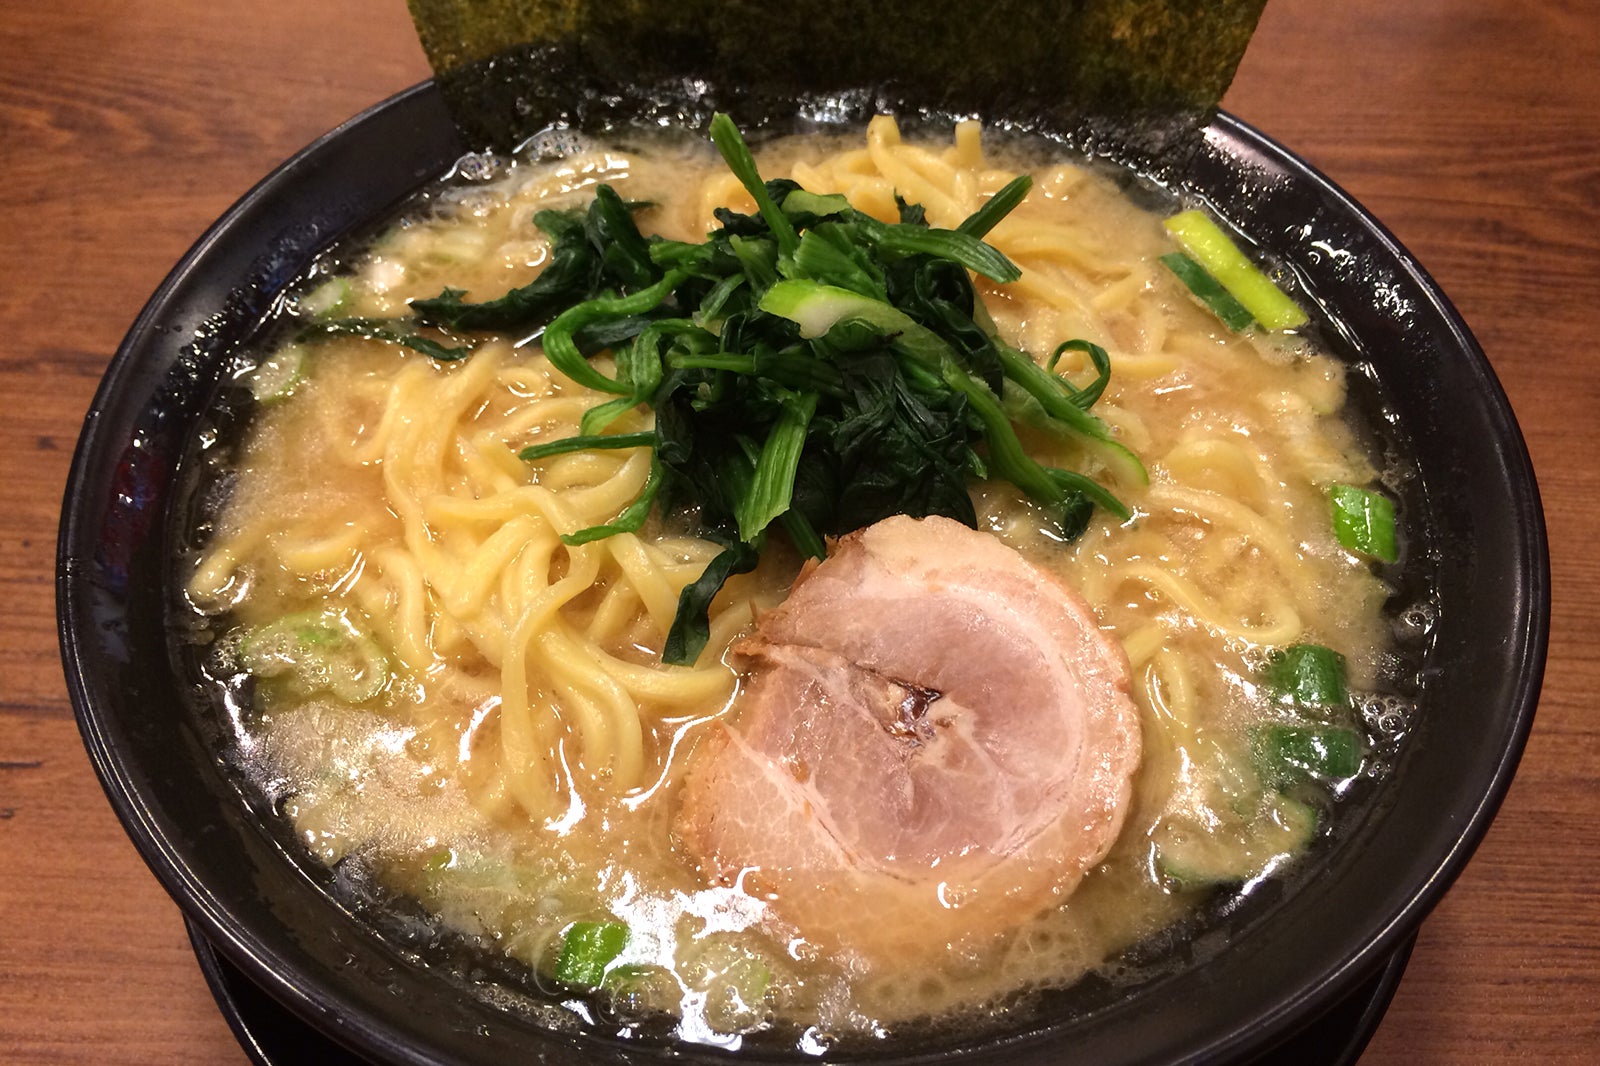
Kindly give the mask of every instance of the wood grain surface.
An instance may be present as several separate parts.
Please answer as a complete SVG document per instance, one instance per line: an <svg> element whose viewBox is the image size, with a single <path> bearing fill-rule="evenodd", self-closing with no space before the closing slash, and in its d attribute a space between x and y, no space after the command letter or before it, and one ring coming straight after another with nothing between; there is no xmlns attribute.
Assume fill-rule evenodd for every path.
<svg viewBox="0 0 1600 1066"><path fill-rule="evenodd" d="M53 555L58 509L74 441L105 363L149 293L202 230L279 161L344 118L429 75L402 2L369 0L62 0L47 4L7 4L0 22L0 589L0 1061L7 1063L243 1063L244 1057L212 1003L187 945L181 919L122 834L83 755L65 692L54 631ZM1536 725L1514 788L1470 867L1424 926L1404 982L1364 1061L1381 1064L1600 1062L1600 626L1594 621L1600 596L1600 329L1600 4L1579 0L1272 0L1225 106L1307 157L1379 216L1442 284L1482 342L1519 415L1541 483L1552 548L1555 601L1549 664Z"/></svg>

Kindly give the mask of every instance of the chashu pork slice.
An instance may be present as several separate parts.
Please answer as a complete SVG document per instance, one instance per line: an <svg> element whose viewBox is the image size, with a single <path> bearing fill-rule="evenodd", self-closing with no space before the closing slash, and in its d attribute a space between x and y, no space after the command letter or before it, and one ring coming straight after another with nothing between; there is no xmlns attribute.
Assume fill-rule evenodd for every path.
<svg viewBox="0 0 1600 1066"><path fill-rule="evenodd" d="M763 616L755 633L736 648L750 666L736 722L716 728L693 757L676 826L680 839L708 877L770 898L774 911L814 945L867 959L942 949L1011 928L1068 895L1109 850L1122 825L1141 748L1137 711L1129 698L1127 657L1100 629L1080 597L994 538L947 519L895 517L841 539L827 561L802 574L783 605Z"/></svg>

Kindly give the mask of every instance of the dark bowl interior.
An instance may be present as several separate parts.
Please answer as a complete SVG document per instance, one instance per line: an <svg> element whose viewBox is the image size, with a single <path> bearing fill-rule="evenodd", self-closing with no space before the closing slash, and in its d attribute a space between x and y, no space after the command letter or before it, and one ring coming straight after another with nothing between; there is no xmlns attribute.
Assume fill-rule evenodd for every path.
<svg viewBox="0 0 1600 1066"><path fill-rule="evenodd" d="M1375 789L1358 824L1309 858L1297 876L1215 914L1168 952L1169 972L1120 989L1100 980L1021 1010L1004 1027L954 1048L938 1033L870 1051L877 1061L1164 1063L1244 1060L1305 1025L1394 953L1461 870L1504 796L1530 727L1545 657L1549 604L1548 558L1534 475L1508 403L1480 349L1442 293L1392 236L1322 175L1240 121L1218 115L1180 183L1298 273L1355 365L1352 395L1375 416L1381 446L1411 456L1417 472L1401 489L1411 540L1399 599L1437 609L1420 677L1417 723L1400 763ZM374 918L347 893L331 893L337 877L296 852L282 826L247 796L218 741L224 734L166 636L174 615L171 550L186 491L182 464L232 350L245 340L278 294L328 242L375 219L464 151L435 88L423 84L321 138L250 192L201 239L152 297L113 360L86 420L69 480L59 546L59 625L66 674L86 746L115 809L157 877L216 948L273 997L326 1034L377 1061L406 1063L711 1061L729 1058L715 1049L645 1046L583 1034L558 1021L571 1016L530 999L483 991L486 972L434 964L453 948L414 934L404 917ZM784 1057L747 1047L741 1062Z"/></svg>

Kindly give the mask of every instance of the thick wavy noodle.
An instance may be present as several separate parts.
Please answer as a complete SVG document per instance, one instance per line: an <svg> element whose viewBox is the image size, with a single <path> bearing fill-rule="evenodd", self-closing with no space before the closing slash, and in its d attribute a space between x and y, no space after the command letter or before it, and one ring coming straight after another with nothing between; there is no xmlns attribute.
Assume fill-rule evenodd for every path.
<svg viewBox="0 0 1600 1066"><path fill-rule="evenodd" d="M647 449L573 454L528 465L514 454L520 442L572 435L591 398L573 394L538 356L495 343L457 367L441 370L424 358L372 352L356 341L350 351L322 350L318 360L346 362L335 387L313 389L269 431L295 441L305 489L285 497L282 483L296 473L254 467L269 497L253 507L242 498L235 512L248 517L226 532L190 587L197 601L217 602L239 575L223 562L249 567L253 580L314 595L324 589L359 608L406 678L418 685L419 726L455 732L462 726L437 712L428 688L480 692L498 701L490 731L471 739L469 786L476 805L498 814L510 803L535 820L558 817L588 788L627 793L651 784L662 768L652 724L662 713L721 710L734 690L734 673L713 654L694 667L665 667L651 660L673 618L678 592L709 562L715 547L692 537L620 535L576 546L563 545L559 535L610 521L642 491L649 465ZM734 589L717 603L712 625L722 648L751 618L752 601Z"/></svg>
<svg viewBox="0 0 1600 1066"><path fill-rule="evenodd" d="M1036 175L1035 193L988 237L1024 270L1020 282L979 287L1004 335L1041 360L1066 338L1086 338L1110 349L1114 375L1098 410L1150 469L1150 484L1113 484L1136 516L1124 524L1102 514L1071 544L1013 491L978 485L979 522L1078 588L1129 652L1148 754L1119 846L1070 901L980 954L915 973L865 972L811 954L753 898L701 885L675 854L667 830L680 770L706 722L737 711L737 676L723 654L762 606L779 600L795 568L781 553L729 584L713 606L711 643L694 667L663 667L658 656L680 592L718 550L689 530L659 526L570 547L560 535L612 521L643 489L650 462L645 449L572 453L530 463L516 457L527 444L574 435L583 411L606 398L567 381L522 337L499 338L454 364L362 339L318 342L292 395L264 411L245 450L233 495L188 588L194 603L236 626L221 655L237 655L253 629L293 611L336 605L386 653L391 676L382 694L353 708L325 698L276 697L247 731L263 775L311 846L329 862L353 853L461 929L485 936L537 968L571 920L610 913L636 929L625 959L661 977L639 1003L680 1016L678 1035L717 1042L780 1015L836 1032L871 1032L915 1014L979 1009L1019 990L1065 984L1193 905L1154 872L1151 843L1164 823L1215 803L1208 774L1249 723L1271 715L1253 680L1267 648L1314 639L1344 652L1356 687L1372 685L1385 644L1382 584L1335 542L1327 523L1326 484L1370 482L1375 471L1343 420L1343 368L1300 338L1225 331L1156 260L1171 247L1158 220L1101 171L1020 153L1000 163L984 149L976 123L960 123L946 146L910 144L882 117L854 144L812 138L775 145L762 161L768 177L787 171L812 192L843 192L859 210L894 221L900 200L924 205L931 224L953 228L1025 166ZM529 220L538 207L579 205L597 180L658 205L641 216L648 230L698 240L718 206L753 209L735 180L703 154L591 149L556 163L522 164L494 183L457 186L407 216L351 261L351 313L388 316L448 285L484 300L532 278L546 251ZM1111 479L1093 451L1042 437L1024 439L1039 458ZM760 1004L741 1001L737 961L755 957L771 978ZM1064 353L1059 371L1093 377L1079 353ZM617 431L648 429L647 413L633 412Z"/></svg>

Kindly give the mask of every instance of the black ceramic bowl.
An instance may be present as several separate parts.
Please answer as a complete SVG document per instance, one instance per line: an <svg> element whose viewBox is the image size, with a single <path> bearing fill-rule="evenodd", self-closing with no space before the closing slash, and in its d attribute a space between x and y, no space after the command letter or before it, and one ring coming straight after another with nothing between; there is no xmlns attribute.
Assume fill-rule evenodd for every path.
<svg viewBox="0 0 1600 1066"><path fill-rule="evenodd" d="M1463 322L1411 256L1358 205L1290 153L1236 120L1219 115L1181 184L1299 273L1362 372L1352 375L1354 400L1370 409L1384 446L1414 457L1417 473L1401 490L1410 541L1404 600L1435 605L1414 736L1353 827L1311 856L1294 879L1254 893L1171 949L1172 972L1119 990L1097 980L1024 1010L976 1040L949 1047L937 1033L873 1050L874 1061L992 1063L1240 1062L1284 1039L1339 999L1399 947L1462 869L1507 789L1532 720L1545 655L1549 600L1547 551L1533 472L1504 394ZM281 291L329 241L376 218L463 152L437 92L426 84L398 96L321 139L258 185L208 232L162 284L117 352L87 418L68 485L59 548L59 625L66 673L85 743L112 803L149 865L196 926L233 965L312 1026L376 1061L402 1063L726 1061L721 1051L627 1043L563 1028L565 1012L475 983L481 972L436 964L439 950L333 892L335 876L297 852L281 822L243 789L219 746L224 733L168 644L175 618L171 548L183 508L184 460L229 356ZM752 1062L783 1056L746 1048Z"/></svg>

